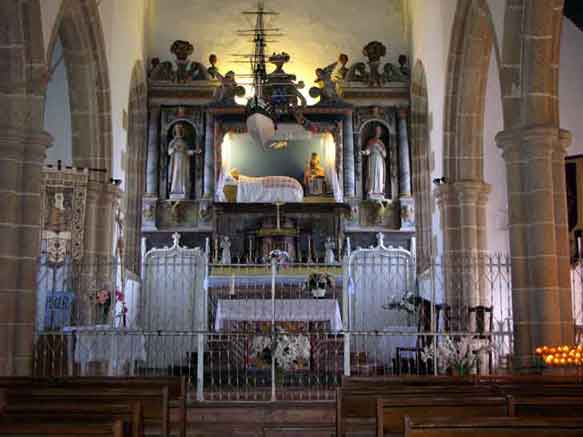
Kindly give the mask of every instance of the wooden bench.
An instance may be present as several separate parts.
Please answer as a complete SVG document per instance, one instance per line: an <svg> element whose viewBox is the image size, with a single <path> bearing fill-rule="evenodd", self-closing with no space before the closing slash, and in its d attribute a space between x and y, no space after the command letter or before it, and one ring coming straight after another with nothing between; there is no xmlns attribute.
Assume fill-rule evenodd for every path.
<svg viewBox="0 0 583 437"><path fill-rule="evenodd" d="M163 436L168 436L170 431L170 414L171 400L180 411L180 435L184 437L186 430L186 384L184 378L169 378L165 377L143 378L137 377L125 378L103 377L53 378L40 378L17 377L13 378L0 378L0 388L4 387L8 392L8 397L21 400L32 399L48 401L58 399L63 402L75 401L81 403L101 403L105 402L116 403L127 401L142 401L144 420L148 423L160 423Z"/></svg>
<svg viewBox="0 0 583 437"><path fill-rule="evenodd" d="M556 419L498 417L494 418L467 418L451 417L413 420L407 416L404 421L405 425L405 437L449 437L453 436L460 437L464 436L473 437L531 437L536 436L555 437L583 436L583 420L566 418Z"/></svg>
<svg viewBox="0 0 583 437"><path fill-rule="evenodd" d="M125 426L124 420L118 419L95 419L78 421L66 416L51 415L51 417L41 416L30 416L26 418L14 418L7 416L0 417L0 435L7 436L25 436L29 437L48 436L103 437L130 437L124 430Z"/></svg>
<svg viewBox="0 0 583 437"><path fill-rule="evenodd" d="M421 397L430 398L443 396L445 391L449 396L472 397L484 397L501 396L495 387L468 385L453 385L445 387L441 385L429 386L411 386L399 384L397 385L388 385L365 389L350 389L338 388L336 400L336 424L337 436L343 436L347 429L357 428L374 432L377 412L377 399L384 398L395 398L406 399L412 397Z"/></svg>
<svg viewBox="0 0 583 437"><path fill-rule="evenodd" d="M529 396L524 394L519 396L509 396L509 415L520 417L583 417L583 396L579 397L557 396Z"/></svg>
<svg viewBox="0 0 583 437"><path fill-rule="evenodd" d="M415 420L444 416L453 417L496 417L509 415L509 403L505 397L472 397L464 395L458 396L451 396L447 393L442 397L429 397L425 396L401 398L377 399L377 437L382 437L388 434L402 434L404 430L404 418L409 417Z"/></svg>
<svg viewBox="0 0 583 437"><path fill-rule="evenodd" d="M76 401L66 402L55 400L48 402L42 401L28 400L21 402L11 402L5 411L5 416L10 419L26 421L31 417L42 417L47 419L51 419L55 416L61 416L67 420L78 421L85 421L90 422L95 419L102 420L108 419L113 420L120 419L129 426L125 430L133 437L144 437L144 423L142 405L140 401L133 401L125 403L114 404L110 403L88 403Z"/></svg>

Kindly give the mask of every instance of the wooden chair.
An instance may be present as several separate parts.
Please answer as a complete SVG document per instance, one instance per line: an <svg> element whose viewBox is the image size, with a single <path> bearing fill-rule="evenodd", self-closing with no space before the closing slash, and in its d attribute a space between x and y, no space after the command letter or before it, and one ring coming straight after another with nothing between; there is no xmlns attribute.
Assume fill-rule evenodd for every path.
<svg viewBox="0 0 583 437"><path fill-rule="evenodd" d="M470 322L470 328L479 334L474 336L474 340L485 341L490 347L492 344L493 320L493 306L476 306L468 308L468 314ZM492 373L493 363L492 351L488 349L488 373ZM478 364L477 373L481 374L480 362L478 359Z"/></svg>

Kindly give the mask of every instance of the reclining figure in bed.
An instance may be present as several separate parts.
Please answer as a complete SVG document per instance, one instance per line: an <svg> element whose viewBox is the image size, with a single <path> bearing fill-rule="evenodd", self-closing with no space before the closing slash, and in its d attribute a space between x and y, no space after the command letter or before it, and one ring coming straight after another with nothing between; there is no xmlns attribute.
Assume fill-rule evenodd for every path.
<svg viewBox="0 0 583 437"><path fill-rule="evenodd" d="M237 194L236 199L237 203L273 203L277 202L290 203L303 202L303 198L304 194L302 186L297 180L291 177L283 176L252 177L241 175L238 169L234 168L229 171L230 178L237 186Z"/></svg>

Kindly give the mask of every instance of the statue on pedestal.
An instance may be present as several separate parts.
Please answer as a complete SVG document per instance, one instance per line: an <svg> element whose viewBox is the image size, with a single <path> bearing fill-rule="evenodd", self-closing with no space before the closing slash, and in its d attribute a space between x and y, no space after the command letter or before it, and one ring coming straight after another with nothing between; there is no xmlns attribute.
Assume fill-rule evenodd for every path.
<svg viewBox="0 0 583 437"><path fill-rule="evenodd" d="M309 194L316 195L325 193L325 189L324 185L325 181L325 173L324 169L320 163L320 157L318 153L315 152L311 154L311 158L309 162L307 162L304 171L304 182L306 189Z"/></svg>
<svg viewBox="0 0 583 437"><path fill-rule="evenodd" d="M224 236L220 244L222 250L221 259L221 264L226 265L232 264L231 263L231 244L230 240L228 236Z"/></svg>
<svg viewBox="0 0 583 437"><path fill-rule="evenodd" d="M367 185L366 189L368 199L381 200L385 198L386 161L387 154L385 146L381 138L383 132L381 125L376 125L374 132L374 136L368 140L366 147L361 153L366 156L368 156L367 175Z"/></svg>
<svg viewBox="0 0 583 437"><path fill-rule="evenodd" d="M169 197L172 199L186 199L189 194L191 186L191 176L190 157L194 154L194 150L189 150L188 144L184 138L185 130L183 123L176 123L174 127L174 137L170 143L168 149L168 154L170 157L169 171L170 169L170 193Z"/></svg>
<svg viewBox="0 0 583 437"><path fill-rule="evenodd" d="M334 250L336 245L335 244L329 236L327 240L325 243L325 264L334 264L335 262L335 257Z"/></svg>

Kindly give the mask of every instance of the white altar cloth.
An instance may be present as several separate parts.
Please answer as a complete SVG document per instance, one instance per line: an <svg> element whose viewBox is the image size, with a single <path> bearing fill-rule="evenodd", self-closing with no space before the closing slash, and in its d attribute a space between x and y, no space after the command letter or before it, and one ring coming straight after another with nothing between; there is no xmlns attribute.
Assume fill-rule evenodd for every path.
<svg viewBox="0 0 583 437"><path fill-rule="evenodd" d="M338 331L342 329L342 322L339 305L336 299L279 299L275 301L275 320L280 322L292 321L296 322L317 321L328 321L332 331ZM235 299L233 300L218 300L217 311L215 321L215 331L222 331L225 321L272 321L272 300L243 300Z"/></svg>
<svg viewBox="0 0 583 437"><path fill-rule="evenodd" d="M63 327L63 333L68 334L68 342L69 356L74 358L74 362L80 364L81 376L87 375L87 367L90 362L108 362L108 376L117 376L124 365L130 363L130 376L133 375L133 368L135 360L146 361L145 336L125 329L113 328L109 325L93 325L95 326ZM69 375L73 375L72 361L69 359Z"/></svg>

